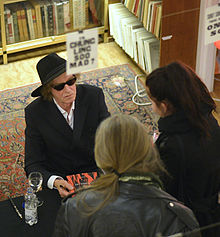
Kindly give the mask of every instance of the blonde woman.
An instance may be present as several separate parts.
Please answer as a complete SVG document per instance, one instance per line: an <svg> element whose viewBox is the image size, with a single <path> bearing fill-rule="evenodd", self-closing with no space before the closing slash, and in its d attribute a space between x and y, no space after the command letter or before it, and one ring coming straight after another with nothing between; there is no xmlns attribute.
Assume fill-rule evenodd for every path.
<svg viewBox="0 0 220 237"><path fill-rule="evenodd" d="M85 237L89 236L102 237L122 237L124 236L129 237L142 236L155 237L158 232L166 236L181 232L186 232L198 227L197 222L192 214L191 210L181 204L174 198L162 190L162 186L158 176L164 169L146 129L137 119L127 115L115 115L103 121L97 131L95 142L95 159L98 167L103 170L103 174L88 187L83 189L77 193L75 197L65 199L59 211L57 218L54 237Z"/></svg>

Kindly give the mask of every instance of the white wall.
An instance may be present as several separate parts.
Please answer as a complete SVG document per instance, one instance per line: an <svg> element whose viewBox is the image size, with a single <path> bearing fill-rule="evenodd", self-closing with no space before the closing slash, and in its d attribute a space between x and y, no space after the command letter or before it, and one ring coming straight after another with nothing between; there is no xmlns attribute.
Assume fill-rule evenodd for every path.
<svg viewBox="0 0 220 237"><path fill-rule="evenodd" d="M205 5L206 1L202 0L201 0L200 7L199 32L198 35L197 56L196 63L196 71L206 85L210 92L213 91L214 81L215 60L216 58L216 48L213 43L211 44L206 45L204 44L205 40L205 35L204 31L205 25Z"/></svg>

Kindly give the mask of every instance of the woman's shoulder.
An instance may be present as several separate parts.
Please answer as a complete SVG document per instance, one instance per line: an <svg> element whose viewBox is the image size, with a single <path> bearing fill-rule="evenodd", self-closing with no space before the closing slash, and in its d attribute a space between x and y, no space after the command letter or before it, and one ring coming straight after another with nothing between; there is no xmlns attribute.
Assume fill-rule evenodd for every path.
<svg viewBox="0 0 220 237"><path fill-rule="evenodd" d="M171 220L180 226L184 226L190 230L194 229L198 227L198 223L191 209L190 209L171 195L163 190L151 185L148 185L143 187L139 186L136 190L134 188L133 198L133 202L139 203L142 208L136 208L136 210L145 210L144 213L148 213L152 211L155 213L155 218L157 218L159 214L161 220L163 220L165 224ZM125 199L128 197L124 197ZM162 222L161 225L163 224Z"/></svg>
<svg viewBox="0 0 220 237"><path fill-rule="evenodd" d="M120 194L117 200L113 201L110 207L111 210L120 210L122 213L125 209L126 214L130 216L136 216L136 218L140 218L139 221L145 220L146 222L154 220L157 222L163 232L169 235L173 233L184 229L188 231L198 228L198 223L192 211L172 196L166 192L152 185L144 185L130 184L124 183L122 185ZM171 225L169 225L170 222L174 223ZM150 213L155 213L152 215L148 214ZM159 219L162 222L158 222Z"/></svg>

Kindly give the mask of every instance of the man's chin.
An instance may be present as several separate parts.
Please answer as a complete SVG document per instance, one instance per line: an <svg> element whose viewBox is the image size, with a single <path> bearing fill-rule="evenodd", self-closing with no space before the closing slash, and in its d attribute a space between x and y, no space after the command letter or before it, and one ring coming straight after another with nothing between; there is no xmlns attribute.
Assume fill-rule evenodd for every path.
<svg viewBox="0 0 220 237"><path fill-rule="evenodd" d="M66 96L64 99L65 103L71 103L76 99L72 96Z"/></svg>

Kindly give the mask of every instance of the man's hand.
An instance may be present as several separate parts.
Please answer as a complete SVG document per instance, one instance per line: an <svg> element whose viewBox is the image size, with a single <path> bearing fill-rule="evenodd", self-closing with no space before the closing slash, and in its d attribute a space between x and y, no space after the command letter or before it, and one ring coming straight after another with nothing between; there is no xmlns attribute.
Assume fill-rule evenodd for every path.
<svg viewBox="0 0 220 237"><path fill-rule="evenodd" d="M60 179L56 179L54 182L54 187L56 187L61 197L64 197L68 195L73 188L71 184L69 184L66 180Z"/></svg>

